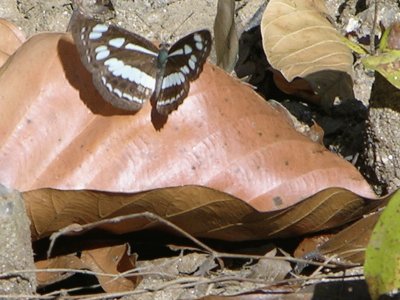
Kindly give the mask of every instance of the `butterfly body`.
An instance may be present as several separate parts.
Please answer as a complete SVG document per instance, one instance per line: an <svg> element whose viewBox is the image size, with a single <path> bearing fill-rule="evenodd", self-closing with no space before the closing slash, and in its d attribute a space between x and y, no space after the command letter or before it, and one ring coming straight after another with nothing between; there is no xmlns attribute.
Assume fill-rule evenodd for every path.
<svg viewBox="0 0 400 300"><path fill-rule="evenodd" d="M106 101L119 108L135 111L139 110L147 100L151 100L159 114L167 115L178 107L188 95L191 81L195 80L200 74L211 49L211 33L207 30L203 30L192 33L180 39L169 48L166 44L161 44L159 48L145 38L114 25L100 23L96 20L87 17L78 11L75 11L71 21L73 37L82 61L85 66L92 74L93 82L99 92Z"/></svg>

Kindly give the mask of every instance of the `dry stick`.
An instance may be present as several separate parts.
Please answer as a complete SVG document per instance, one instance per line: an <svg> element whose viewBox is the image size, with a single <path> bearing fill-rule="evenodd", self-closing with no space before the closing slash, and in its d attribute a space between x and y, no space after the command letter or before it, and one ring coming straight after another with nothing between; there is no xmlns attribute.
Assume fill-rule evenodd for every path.
<svg viewBox="0 0 400 300"><path fill-rule="evenodd" d="M86 270L77 269L61 268L53 268L49 269L30 269L24 270L8 271L10 272L0 274L0 279L6 278L12 276L18 275L22 273L38 273L42 272L51 273L72 273L90 275L100 276L113 277L118 277L118 275L117 274L113 274L97 272Z"/></svg>
<svg viewBox="0 0 400 300"><path fill-rule="evenodd" d="M374 17L370 35L370 51L371 55L374 55L376 53L375 48L375 38L378 15L378 1L380 0L375 0L374 7Z"/></svg>
<svg viewBox="0 0 400 300"><path fill-rule="evenodd" d="M56 240L59 236L74 232L92 229L103 224L117 223L123 221L142 217L157 221L170 227L207 251L212 257L218 261L221 268L223 268L223 263L221 258L235 258L262 259L283 260L293 262L299 262L332 268L337 267L337 264L319 263L306 260L287 257L267 257L263 256L223 253L215 251L188 233L171 222L157 215L150 212L145 212L141 213L133 214L98 221L89 224L81 225L75 224L62 229L51 235L50 240L51 241L47 255L50 256ZM144 272L136 273L132 270L116 275L83 270L61 269L53 269L51 270L44 270L50 272L73 272L112 277L114 281L118 277L138 275L145 275ZM196 282L194 283L187 283L190 279L181 279L165 284L160 288L167 288L176 285L177 283L186 282L186 284L182 284L181 287L194 286L198 284L198 278L195 278ZM150 292L147 290L136 290L134 291L112 294L112 297L139 294ZM205 281L201 283L214 283L228 280L227 278L219 278ZM250 281L254 282L254 280L240 277L231 277L229 280L242 281ZM104 295L102 295L103 298L98 298L97 296L86 299L104 299ZM294 281L299 281L300 279L295 278Z"/></svg>
<svg viewBox="0 0 400 300"><path fill-rule="evenodd" d="M315 280L315 277L316 279L318 273L322 270L323 266L319 266L309 277L308 280ZM365 248L357 248L359 249L354 249L341 252L340 255L344 255L343 254L355 252L365 250ZM343 276L335 276L331 281L335 281L335 279L339 278L342 280L343 280L347 277L348 277L345 273L346 271L344 268L343 272ZM326 261L326 263L330 263L328 262L335 259L339 256L339 254L329 257ZM329 280L328 277L324 278L324 282L328 282L331 280ZM305 282L304 282L302 286L303 287L307 285L309 283ZM356 277L357 275L348 275L351 277ZM359 277L363 277L362 275L358 275L358 278Z"/></svg>
<svg viewBox="0 0 400 300"><path fill-rule="evenodd" d="M69 298L70 300L71 298L71 296L67 297L68 294L74 292L78 292L83 290L94 289L101 287L101 285L99 284L94 284L92 285L66 289L57 290L47 294L44 295L47 297L53 297L50 299L57 299L59 298L64 300ZM82 294L79 299L84 299L82 298Z"/></svg>
<svg viewBox="0 0 400 300"><path fill-rule="evenodd" d="M351 249L344 251L343 251L337 255L342 255L351 253L364 252L366 251L366 247L361 247L359 248Z"/></svg>
<svg viewBox="0 0 400 300"><path fill-rule="evenodd" d="M148 293L156 292L164 289L183 288L192 288L198 285L211 284L227 282L247 282L257 284L262 284L257 290L266 290L269 288L274 287L285 284L301 282L305 282L311 280L308 278L295 278L272 282L269 284L265 284L265 279L259 279L245 278L237 276L225 276L212 279L205 279L197 277L193 279L189 278L177 279L166 283L158 288L148 289L120 292L110 293L106 293L93 295L81 296L83 295L69 297L69 299L75 299L96 300L109 299L118 297L129 296ZM337 281L337 277L323 275L319 276L315 276L313 280L319 279L321 283L322 282L330 278ZM348 277L355 278L354 274L353 276L343 276ZM274 294L278 291L274 289Z"/></svg>
<svg viewBox="0 0 400 300"><path fill-rule="evenodd" d="M270 257L254 255L233 254L229 253L218 252L209 247L186 231L169 221L151 212L144 212L142 213L138 213L106 219L83 225L78 225L76 224L68 226L54 233L50 237L50 242L49 249L47 253L47 257L50 257L55 242L58 237L69 233L74 232L92 229L104 224L116 223L141 217L145 217L151 220L157 221L165 225L170 227L199 246L204 249L215 258L217 259L221 268L223 268L224 264L220 258L238 258L259 259L282 260L299 263L305 263L318 266L323 266L333 268L337 267L337 264L331 265L325 263L313 262L308 260L295 258L283 257ZM354 267L355 265L348 264L347 267Z"/></svg>
<svg viewBox="0 0 400 300"><path fill-rule="evenodd" d="M216 257L223 258L231 258L252 259L263 260L261 259L269 260L273 260L286 261L296 263L303 263L316 266L329 267L327 268L346 267L355 267L360 265L358 264L353 264L349 263L347 264L335 262L334 264L328 264L325 262L316 262L305 259L286 257L270 257L254 255L236 254L224 253L218 252L214 252L216 253Z"/></svg>
<svg viewBox="0 0 400 300"><path fill-rule="evenodd" d="M55 268L53 269L38 269L18 270L0 274L0 279L20 274L21 273L36 273L40 272L57 273L62 272L67 273L71 272L89 275L110 277L114 280L121 277L130 276L156 275L164 277L174 277L169 274L158 272L142 272L147 268L136 268L120 274L114 274L90 271L88 270L61 268ZM256 283L264 283L266 281L233 276L227 277L226 276L213 279L203 279L201 282L202 277L194 277L177 279L170 281L155 289L138 290L127 292L123 292L116 294L112 294L112 297L119 296L138 294L161 290L177 284L179 282L181 288L186 288L194 286L198 284L211 284L226 281L238 281ZM226 256L239 258L268 259L278 259L280 260L285 257L269 257L245 255L233 255L227 254ZM101 285L97 284L95 285L68 289L61 291L65 293L77 291L89 288L96 288ZM281 283L310 280L309 276L308 278L295 278L282 281ZM54 291L54 292L42 296L44 300L56 295L60 295L60 291ZM16 296L12 295L6 298L30 298L27 296L20 295ZM91 299L102 299L104 295L100 296L96 294L95 298L88 298ZM296 262L300 261L308 262L304 260L286 258ZM329 267L329 264L317 263L319 265ZM318 279L314 272L313 278ZM273 282L273 285L276 285L280 282ZM349 250L348 252L353 252L355 251ZM326 275L322 278L326 279ZM33 298L41 298L36 296ZM78 298L83 296L81 294ZM357 250L363 250L362 249L355 249ZM225 257L224 255L219 257Z"/></svg>
<svg viewBox="0 0 400 300"><path fill-rule="evenodd" d="M331 282L344 281L347 279L353 280L356 278L361 279L365 279L365 277L362 273L358 274L347 274L346 276L345 272L348 270L344 270L340 272L342 273L343 271L343 275L338 275L340 274L334 275L325 275L323 274L318 276L316 275L312 277L307 278L307 281L304 286L311 284L315 284L316 279L317 283L324 282Z"/></svg>
<svg viewBox="0 0 400 300"><path fill-rule="evenodd" d="M49 269L44 269L22 270L14 271L5 273L0 275L0 279L15 275L22 273L37 273L41 272L56 273L64 272L63 273L73 273L89 275L99 276L110 277L114 280L123 277L140 276L153 275L157 275L163 277L167 277L174 278L175 276L166 273L158 272L144 272L142 271L148 268L137 268L130 270L117 274L97 272L93 271L77 269L61 268L53 268ZM315 265L322 267L329 267L327 268L337 267L337 263L333 265L328 263L329 261L322 263L314 262L310 262L306 260L302 259L289 258L281 257L269 257L253 255L231 254L227 253L225 254L221 253L217 253L218 257L240 258L255 259L261 259L282 260L286 261L307 263ZM160 266L170 264L169 260ZM350 267L359 266L357 265L353 265ZM335 255L331 258L334 259ZM353 252L349 250L348 252Z"/></svg>
<svg viewBox="0 0 400 300"><path fill-rule="evenodd" d="M1 299L54 299L54 296L50 296L36 295L30 295L16 294L12 294L10 295L0 295Z"/></svg>
<svg viewBox="0 0 400 300"><path fill-rule="evenodd" d="M0 279L7 278L18 275L21 275L21 273L69 273L89 275L109 277L116 279L123 277L122 274L126 274L126 277L138 276L155 275L165 277L175 278L175 276L165 273L153 271L149 272L144 272L140 271L141 268L132 269L126 272L117 274L98 272L87 270L82 269L60 268L51 268L47 269L31 269L11 271L4 273L0 274Z"/></svg>
<svg viewBox="0 0 400 300"><path fill-rule="evenodd" d="M247 282L259 284L265 287L265 279L257 279L245 278L237 276L226 276L222 277L213 279L205 279L201 277L189 278L182 278L178 279L168 282L161 286L156 288L121 292L102 294L92 295L94 296L88 295L88 297L82 297L82 295L69 298L71 299L75 299L96 300L128 296L147 293L155 292L166 289L179 288L192 288L198 285L211 284L225 282L238 282ZM304 280L306 279L295 279L297 280L288 279L281 282L284 283ZM269 286L276 286L275 282Z"/></svg>
<svg viewBox="0 0 400 300"><path fill-rule="evenodd" d="M49 249L47 253L47 257L49 258L51 254L55 242L58 237L72 232L80 231L85 230L89 230L104 224L117 223L128 220L144 217L148 219L157 221L165 225L170 227L179 233L204 249L215 257L215 251L190 234L171 222L153 213L149 212L142 212L144 213L139 213L122 216L106 219L83 225L75 225L66 227L51 235ZM221 268L225 267L224 266L223 261L216 257Z"/></svg>
<svg viewBox="0 0 400 300"><path fill-rule="evenodd" d="M320 266L310 275L311 279L314 275L315 276L319 273L320 273L324 266ZM331 261L335 259L336 257L337 259L337 255L334 255L330 257L326 260L327 265L330 261Z"/></svg>
<svg viewBox="0 0 400 300"><path fill-rule="evenodd" d="M212 279L205 279L202 277L181 278L170 281L158 286L157 288L137 289L130 291L111 293L107 293L82 296L83 295L75 296L71 296L70 299L77 299L96 300L135 295L156 292L162 290L176 288L193 288L200 284L205 285L203 284L214 285L215 283L230 282L246 282L256 284L260 284L262 285L256 289L261 289L265 290L271 287L298 282L303 282L303 286L308 285L306 281L310 281L310 277L304 278L294 278L271 282L270 284L265 285L265 279L259 279L245 278L238 276L224 276ZM332 281L338 281L338 276L328 276L321 274L323 275L315 275L311 280L322 282L332 278ZM354 279L357 276L353 275L345 276L347 275L341 277L341 281L347 277ZM64 292L72 291L72 289L68 290L64 290ZM52 295L54 295L58 292L53 292ZM276 294L276 289L273 290ZM51 294L46 294L47 296Z"/></svg>
<svg viewBox="0 0 400 300"><path fill-rule="evenodd" d="M106 219L83 225L79 225L75 224L71 226L68 226L51 235L50 238L51 242L47 253L47 257L50 257L55 242L58 237L69 233L78 231L89 230L104 224L117 223L123 221L141 217L145 217L151 220L155 220L172 228L182 235L195 243L204 249L215 258L237 258L260 259L282 260L299 263L306 263L318 266L323 266L332 268L337 267L337 264L331 265L324 263L314 262L304 259L285 257L270 257L254 255L234 254L230 253L218 252L209 247L193 236L173 223L151 212L144 212L142 213L138 213ZM219 260L219 264L223 269L223 262ZM348 267L352 267L357 266L354 264L349 264Z"/></svg>
<svg viewBox="0 0 400 300"><path fill-rule="evenodd" d="M249 282L256 283L260 283L264 284L264 288L271 286L275 286L279 284L283 284L292 283L300 281L305 281L310 279L308 278L296 278L283 280L278 282L274 282L269 285L265 285L265 280L261 279L249 279L241 277L227 276L227 277L205 280L200 282L186 283L179 287L193 287L199 284L211 284L220 282L233 281ZM90 295L84 296L84 295L64 297L63 299L77 299L96 300L112 298L152 292L148 290L138 290L134 291L125 292ZM74 289L68 289L61 291L57 291L44 295L1 295L1 298L8 299L54 299L54 295L59 295L63 293L67 293L71 291L80 290L76 288ZM318 279L325 280L333 276L317 276L313 279ZM179 283L179 281L175 279L174 284ZM24 270L27 271L31 271L33 272L38 270ZM354 275L350 276L344 276L354 278ZM167 287L164 284L163 288ZM46 270L39 270L42 271L48 271ZM81 269L76 271L82 271ZM185 282L182 279L181 282ZM159 288L154 290L160 290Z"/></svg>

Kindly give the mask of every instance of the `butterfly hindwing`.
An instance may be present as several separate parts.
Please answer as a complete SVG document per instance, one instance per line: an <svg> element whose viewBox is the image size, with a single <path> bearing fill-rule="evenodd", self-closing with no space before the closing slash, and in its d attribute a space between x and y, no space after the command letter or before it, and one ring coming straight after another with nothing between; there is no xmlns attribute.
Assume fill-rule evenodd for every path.
<svg viewBox="0 0 400 300"><path fill-rule="evenodd" d="M148 40L138 35L113 25L104 24L90 18L84 16L78 12L74 12L72 27L73 36L83 63L92 74L94 84L104 99L115 106L123 109L136 111L140 109L145 101L149 99L154 91L156 72L154 66L156 62L158 53L158 48Z"/></svg>
<svg viewBox="0 0 400 300"><path fill-rule="evenodd" d="M158 99L156 103L156 108L159 113L163 115L167 115L178 107L188 95L190 87L189 78L183 75L180 71L176 71L176 69L173 64L167 64L162 84L161 92Z"/></svg>
<svg viewBox="0 0 400 300"><path fill-rule="evenodd" d="M168 60L165 71L160 96L157 102L157 111L162 114L167 114L176 109L188 95L190 87L190 81L197 79L202 70L211 49L211 33L207 30L201 30L190 34L180 39L172 46L168 52Z"/></svg>

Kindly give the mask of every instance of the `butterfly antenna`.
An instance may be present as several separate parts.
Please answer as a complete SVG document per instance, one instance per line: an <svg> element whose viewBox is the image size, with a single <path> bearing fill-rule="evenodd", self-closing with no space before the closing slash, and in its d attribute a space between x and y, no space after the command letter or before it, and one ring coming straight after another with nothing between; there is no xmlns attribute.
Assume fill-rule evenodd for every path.
<svg viewBox="0 0 400 300"><path fill-rule="evenodd" d="M149 31L152 32L152 28L140 15L135 12L134 13L138 19L140 19L142 23L146 26Z"/></svg>
<svg viewBox="0 0 400 300"><path fill-rule="evenodd" d="M177 27L173 30L169 37L170 41L174 35L178 30L178 29L182 27L187 20L195 13L193 12L191 12Z"/></svg>
<svg viewBox="0 0 400 300"><path fill-rule="evenodd" d="M146 26L151 32L151 26L143 19L145 18L143 18L138 14L135 12L135 15L140 19L142 23L146 25Z"/></svg>
<svg viewBox="0 0 400 300"><path fill-rule="evenodd" d="M135 12L134 13L139 20L144 24L151 33L156 35L156 37L162 41L166 41L166 39L162 35L155 34L151 27L140 15ZM179 25L175 28L169 36L168 40L171 40L174 35L179 28L183 26L183 25L194 13L195 12L191 12ZM164 29L164 26L161 25L161 28ZM75 0L78 1L80 0Z"/></svg>

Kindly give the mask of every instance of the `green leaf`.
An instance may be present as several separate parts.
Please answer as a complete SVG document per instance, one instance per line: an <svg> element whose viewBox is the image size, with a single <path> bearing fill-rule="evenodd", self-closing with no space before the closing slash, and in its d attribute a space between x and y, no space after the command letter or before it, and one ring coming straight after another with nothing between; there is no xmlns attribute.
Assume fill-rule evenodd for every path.
<svg viewBox="0 0 400 300"><path fill-rule="evenodd" d="M397 88L400 88L400 50L390 50L380 54L376 56L370 56L366 57L361 60L363 64L366 68L371 69L377 71L389 81L393 85Z"/></svg>
<svg viewBox="0 0 400 300"><path fill-rule="evenodd" d="M379 45L379 49L381 52L385 52L386 51L391 49L388 49L388 40L389 34L391 30L391 28L385 30L381 38Z"/></svg>
<svg viewBox="0 0 400 300"><path fill-rule="evenodd" d="M374 229L369 242L366 252L364 271L366 279L372 299L378 299L379 295L395 292L400 288L400 193L398 190L392 197L379 219Z"/></svg>
<svg viewBox="0 0 400 300"><path fill-rule="evenodd" d="M354 52L361 55L366 54L368 54L368 50L366 49L364 45L354 42L347 38L342 36L341 39L345 45L349 48Z"/></svg>

